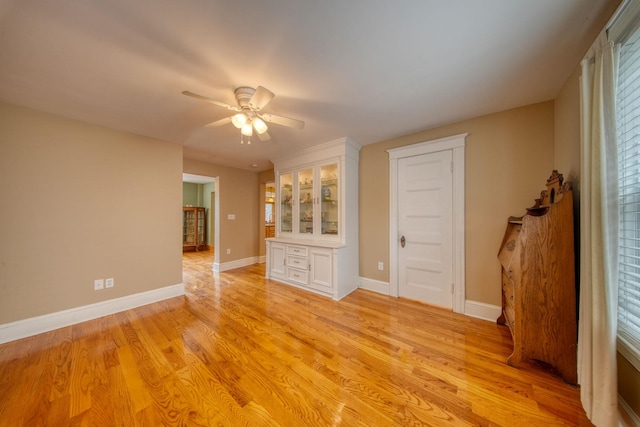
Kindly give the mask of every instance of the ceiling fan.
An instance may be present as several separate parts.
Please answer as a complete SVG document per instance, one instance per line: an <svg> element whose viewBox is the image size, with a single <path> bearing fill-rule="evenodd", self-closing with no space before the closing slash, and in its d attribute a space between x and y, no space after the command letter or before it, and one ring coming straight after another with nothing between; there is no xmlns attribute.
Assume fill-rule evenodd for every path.
<svg viewBox="0 0 640 427"><path fill-rule="evenodd" d="M262 113L261 111L275 96L275 94L262 86L255 88L243 86L235 89L234 91L238 106L234 106L188 91L182 91L183 94L197 99L202 100L232 111L237 113L232 115L205 125L209 129L231 123L237 128L241 130L241 143L244 143L243 136L247 136L249 145L251 143L250 138L255 130L258 136L261 141L266 141L271 138L267 132L268 128L265 122L276 124L298 129L303 129L305 122L269 113Z"/></svg>

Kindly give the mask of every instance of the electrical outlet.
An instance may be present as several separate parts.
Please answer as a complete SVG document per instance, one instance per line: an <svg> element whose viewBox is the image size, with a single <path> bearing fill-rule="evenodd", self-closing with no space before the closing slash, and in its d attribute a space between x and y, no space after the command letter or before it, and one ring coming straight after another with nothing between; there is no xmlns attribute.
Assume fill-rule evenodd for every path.
<svg viewBox="0 0 640 427"><path fill-rule="evenodd" d="M230 248L226 250L226 254L228 255L231 254L231 249Z"/></svg>
<svg viewBox="0 0 640 427"><path fill-rule="evenodd" d="M378 266L377 266L379 271L380 271L384 270L384 266L383 262L378 262Z"/></svg>
<svg viewBox="0 0 640 427"><path fill-rule="evenodd" d="M98 279L94 280L94 290L102 290L104 287L104 279Z"/></svg>
<svg viewBox="0 0 640 427"><path fill-rule="evenodd" d="M114 287L114 278L109 278L105 279L105 288L110 288Z"/></svg>

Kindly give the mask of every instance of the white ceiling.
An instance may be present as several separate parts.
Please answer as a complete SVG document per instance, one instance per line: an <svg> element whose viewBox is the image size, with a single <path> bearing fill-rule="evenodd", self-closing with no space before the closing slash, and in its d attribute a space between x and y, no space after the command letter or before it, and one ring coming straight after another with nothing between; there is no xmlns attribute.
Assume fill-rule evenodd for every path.
<svg viewBox="0 0 640 427"><path fill-rule="evenodd" d="M448 123L554 98L588 47L596 20L608 0L244 0L0 0L0 100L112 128L183 144L185 157L252 170L270 169L269 160L290 151L348 136L364 145ZM234 87L263 85L277 96L263 111L304 120L307 126L301 131L270 124L271 141L240 145L239 131L230 125L210 130L202 125L230 115L228 110L180 94L185 89L234 105Z"/></svg>

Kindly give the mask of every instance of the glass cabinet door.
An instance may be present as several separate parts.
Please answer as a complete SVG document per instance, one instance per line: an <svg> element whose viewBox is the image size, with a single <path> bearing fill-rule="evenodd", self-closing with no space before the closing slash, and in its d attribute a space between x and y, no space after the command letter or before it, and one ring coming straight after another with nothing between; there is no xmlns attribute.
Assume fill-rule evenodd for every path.
<svg viewBox="0 0 640 427"><path fill-rule="evenodd" d="M313 218L314 198L315 196L313 190L313 169L298 170L298 197L299 231L300 234L308 233L313 235Z"/></svg>
<svg viewBox="0 0 640 427"><path fill-rule="evenodd" d="M195 225L194 210L190 209L183 212L183 245L191 245L195 243Z"/></svg>
<svg viewBox="0 0 640 427"><path fill-rule="evenodd" d="M321 183L320 206L321 206L320 213L321 217L320 226L322 235L338 235L339 207L338 163L324 165L320 167L320 179Z"/></svg>
<svg viewBox="0 0 640 427"><path fill-rule="evenodd" d="M197 212L197 234L196 245L200 246L205 244L205 240L204 232L205 230L205 209L198 209Z"/></svg>
<svg viewBox="0 0 640 427"><path fill-rule="evenodd" d="M293 190L292 186L293 182L293 174L290 173L280 175L280 210L279 214L280 224L280 232L292 232L293 210Z"/></svg>

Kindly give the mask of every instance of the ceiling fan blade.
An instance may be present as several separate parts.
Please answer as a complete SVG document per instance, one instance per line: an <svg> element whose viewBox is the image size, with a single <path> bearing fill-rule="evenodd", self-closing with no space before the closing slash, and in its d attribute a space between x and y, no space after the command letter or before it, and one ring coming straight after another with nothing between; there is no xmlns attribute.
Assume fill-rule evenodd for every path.
<svg viewBox="0 0 640 427"><path fill-rule="evenodd" d="M260 141L267 141L271 139L269 134L266 131L261 134L256 132Z"/></svg>
<svg viewBox="0 0 640 427"><path fill-rule="evenodd" d="M255 92L249 101L249 106L254 110L260 110L270 102L275 96L275 94L262 86L258 86L255 91Z"/></svg>
<svg viewBox="0 0 640 427"><path fill-rule="evenodd" d="M213 99L188 91L183 91L182 94L207 102L211 103L218 106L234 111L240 111L240 108L221 102L213 100Z"/></svg>
<svg viewBox="0 0 640 427"><path fill-rule="evenodd" d="M260 114L260 116L264 121L281 125L285 126L299 129L303 129L305 124L303 121L298 120L285 117L268 113Z"/></svg>
<svg viewBox="0 0 640 427"><path fill-rule="evenodd" d="M208 128L212 128L221 126L232 122L232 116L231 116L213 122L206 125L204 127Z"/></svg>

